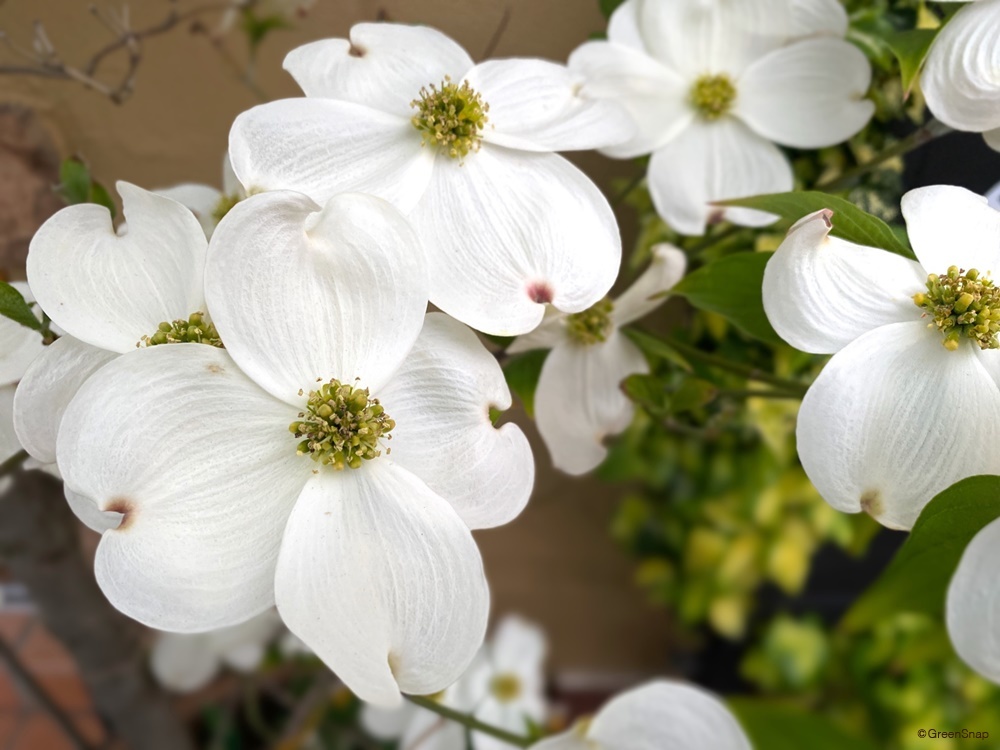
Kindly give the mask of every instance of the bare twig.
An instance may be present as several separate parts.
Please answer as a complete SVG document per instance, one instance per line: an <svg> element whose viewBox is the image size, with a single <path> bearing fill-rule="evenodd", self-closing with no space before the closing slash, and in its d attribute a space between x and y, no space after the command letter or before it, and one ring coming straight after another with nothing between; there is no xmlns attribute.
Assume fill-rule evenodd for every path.
<svg viewBox="0 0 1000 750"><path fill-rule="evenodd" d="M62 483L41 471L16 472L12 487L0 497L0 555L15 579L28 586L42 622L69 650L101 716L126 747L147 750L193 750L193 744L173 712L165 694L153 682L145 667L145 652L141 640L141 628L111 607L96 584L91 565L82 555L78 535L79 526L63 496Z"/></svg>
<svg viewBox="0 0 1000 750"><path fill-rule="evenodd" d="M169 0L170 11L161 21L141 29L132 29L127 6L118 14L103 14L95 7L91 5L91 13L116 38L99 49L83 65L71 65L61 58L42 24L36 21L32 53L18 47L1 31L0 39L16 56L25 59L27 63L0 65L0 75L24 75L74 81L109 98L114 103L121 104L132 95L138 70L142 60L143 44L146 40L163 34L186 22L226 10L249 8L256 0L215 0L181 11L177 5L177 0ZM127 60L126 70L118 79L108 82L98 77L99 69L105 60L118 52L124 52Z"/></svg>
<svg viewBox="0 0 1000 750"><path fill-rule="evenodd" d="M509 5L504 8L503 13L497 27L494 32L485 49L483 55L483 59L489 59L493 55L503 36L508 26L511 16L511 9Z"/></svg>
<svg viewBox="0 0 1000 750"><path fill-rule="evenodd" d="M310 688L298 703L283 732L281 737L275 745L275 750L297 750L302 744L315 730L322 720L324 714L331 704L333 692L339 683L333 673L324 669L317 676Z"/></svg>

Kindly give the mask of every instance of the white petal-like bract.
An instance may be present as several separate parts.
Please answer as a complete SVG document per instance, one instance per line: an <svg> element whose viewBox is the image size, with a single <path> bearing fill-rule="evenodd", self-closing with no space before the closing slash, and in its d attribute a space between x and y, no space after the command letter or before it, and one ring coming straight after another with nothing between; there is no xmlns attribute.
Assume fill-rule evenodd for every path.
<svg viewBox="0 0 1000 750"><path fill-rule="evenodd" d="M1000 685L1000 630L996 627L1000 618L1000 586L997 581L1000 570L1000 518L981 529L966 548L948 589L946 612L947 627L951 641L960 657L981 675Z"/></svg>

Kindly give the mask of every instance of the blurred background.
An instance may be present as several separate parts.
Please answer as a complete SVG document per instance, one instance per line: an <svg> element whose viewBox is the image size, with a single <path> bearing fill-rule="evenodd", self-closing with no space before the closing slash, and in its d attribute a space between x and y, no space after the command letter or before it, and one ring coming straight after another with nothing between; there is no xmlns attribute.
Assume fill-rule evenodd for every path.
<svg viewBox="0 0 1000 750"><path fill-rule="evenodd" d="M500 529L477 533L493 595L494 617L515 612L541 627L550 646L545 668L553 728L600 704L608 695L654 675L682 675L718 692L763 695L800 709L828 712L846 729L887 748L911 746L904 738L915 721L998 723L1000 695L957 663L940 628L916 616L853 632L836 625L842 613L884 566L903 539L866 518L839 515L819 499L794 459L795 401L708 398L697 372L679 374L662 362L656 375L675 383L670 404L647 404L597 475L577 480L554 471L529 419L531 380L541 361L530 355L507 362L508 376L521 401L515 415L533 439L539 470L534 497L520 519ZM352 23L380 19L433 25L459 41L473 55L542 57L563 62L574 47L605 30L610 3L593 0L317 0L306 9L293 2L264 2L251 17L214 10L221 2L138 0L127 5L132 28L151 28L176 14L200 11L141 42L137 63L125 48L103 58L94 78L113 87L134 72L134 81L110 94L58 77L26 74L20 50L38 50L38 22L58 59L80 67L116 37L82 0L1 0L0 10L0 204L0 277L21 280L29 240L40 223L66 203L64 160L75 159L113 196L116 179L153 189L194 182L220 188L229 125L238 113L262 101L299 95L280 63L288 50L317 38L347 36ZM100 610L88 565L97 536L50 504L0 531L0 557L5 563L0 625L6 668L0 675L0 749L112 747L120 739L96 690L116 681L81 641L89 631L68 625L69 619L90 619L126 636L130 661L120 668L145 673L153 636ZM305 747L316 735L290 732L308 725L299 714L317 670L272 630L256 677L222 667L206 684L172 691L168 705L205 747ZM939 183L961 184L982 193L1000 180L1000 158L974 136L951 135L882 170L851 198L891 220L903 188ZM638 178L643 165L586 154L571 156L615 203L627 253L620 286L631 281L654 241L674 238L654 215ZM866 158L866 150L910 132L923 115L919 97L904 102L873 45L879 117L853 144L793 158L805 183ZM750 349L761 365L790 376L808 375L821 363L782 347L755 345L720 319L673 302L643 324L652 330L682 329L693 344ZM330 712L313 725L325 748L380 747L356 728L357 705L327 684ZM782 235L776 231L735 235L723 252L741 242L772 250ZM855 11L914 13L915 2L855 3ZM83 582L77 592L39 593L71 573ZM137 689L151 696L161 689L152 682ZM182 650L165 661L191 657Z"/></svg>

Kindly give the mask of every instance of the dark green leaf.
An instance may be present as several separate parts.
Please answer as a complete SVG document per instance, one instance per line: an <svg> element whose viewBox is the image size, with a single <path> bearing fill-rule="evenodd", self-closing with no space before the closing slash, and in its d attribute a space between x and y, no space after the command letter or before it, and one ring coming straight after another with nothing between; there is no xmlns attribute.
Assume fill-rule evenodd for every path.
<svg viewBox="0 0 1000 750"><path fill-rule="evenodd" d="M91 185L91 190L89 202L103 206L108 209L113 220L116 216L117 210L113 200L104 186L95 181Z"/></svg>
<svg viewBox="0 0 1000 750"><path fill-rule="evenodd" d="M655 417L666 413L668 406L667 392L662 382L652 375L640 374L633 374L626 378L622 383L623 390L630 399Z"/></svg>
<svg viewBox="0 0 1000 750"><path fill-rule="evenodd" d="M730 706L750 738L754 747L760 750L801 750L805 748L812 750L878 750L875 744L847 733L820 713L807 711L793 706L746 698L728 700Z"/></svg>
<svg viewBox="0 0 1000 750"><path fill-rule="evenodd" d="M88 168L81 160L71 158L63 161L60 167L60 182L59 193L68 204L72 205L90 202L91 184L92 179Z"/></svg>
<svg viewBox="0 0 1000 750"><path fill-rule="evenodd" d="M967 545L981 528L1000 516L1000 476L977 476L960 481L934 497L923 510L906 542L880 577L854 604L843 619L841 625L849 631L860 630L901 612L923 613L942 618L948 584Z"/></svg>
<svg viewBox="0 0 1000 750"><path fill-rule="evenodd" d="M646 355L667 361L675 365L685 372L692 372L693 368L688 361L673 348L659 339L636 329L626 328L623 332L638 345Z"/></svg>
<svg viewBox="0 0 1000 750"><path fill-rule="evenodd" d="M921 29L914 29L887 34L885 40L899 62L904 92L909 93L916 79L929 50L939 30Z"/></svg>
<svg viewBox="0 0 1000 750"><path fill-rule="evenodd" d="M712 383L702 379L694 378L687 378L671 396L670 409L672 413L679 414L697 409L710 403L718 396L718 388Z"/></svg>
<svg viewBox="0 0 1000 750"><path fill-rule="evenodd" d="M518 396L529 416L534 416L534 396L543 364L549 350L536 350L513 356L503 367L507 382L512 392Z"/></svg>
<svg viewBox="0 0 1000 750"><path fill-rule="evenodd" d="M22 325L35 330L41 330L41 324L20 292L9 284L0 281L0 314Z"/></svg>
<svg viewBox="0 0 1000 750"><path fill-rule="evenodd" d="M624 3L624 0L599 0L599 5L602 12L608 19L618 7Z"/></svg>
<svg viewBox="0 0 1000 750"><path fill-rule="evenodd" d="M673 288L672 293L683 296L695 307L721 315L747 334L768 342L777 343L780 339L771 326L764 311L762 300L762 285L764 269L772 253L741 252L721 258L691 273Z"/></svg>
<svg viewBox="0 0 1000 750"><path fill-rule="evenodd" d="M765 195L722 202L722 205L751 208L776 214L791 222L795 222L810 214L823 209L833 210L831 234L854 243L883 249L909 258L913 257L911 250L884 221L863 211L845 199L822 192L806 191Z"/></svg>

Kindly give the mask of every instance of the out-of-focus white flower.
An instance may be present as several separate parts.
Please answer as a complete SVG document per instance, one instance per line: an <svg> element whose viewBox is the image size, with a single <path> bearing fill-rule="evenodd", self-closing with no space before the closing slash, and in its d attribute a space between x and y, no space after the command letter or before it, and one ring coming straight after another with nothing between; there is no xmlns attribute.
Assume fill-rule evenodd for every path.
<svg viewBox="0 0 1000 750"><path fill-rule="evenodd" d="M958 10L936 37L929 51L921 76L921 86L930 110L939 120L958 130L983 133L986 142L994 149L1000 151L1000 78L997 74L1000 64L1000 0L977 0Z"/></svg>
<svg viewBox="0 0 1000 750"><path fill-rule="evenodd" d="M1000 619L1000 518L985 526L973 539L966 549L950 584L947 597L946 620L950 639L958 655L971 667L987 679L1000 685L1000 628L996 625Z"/></svg>
<svg viewBox="0 0 1000 750"><path fill-rule="evenodd" d="M316 0L254 0L251 9L254 17L261 20L274 20L286 22L304 18L316 3ZM225 12L220 20L217 33L221 35L230 31L236 24L243 10L239 7L233 7ZM234 0L234 5L239 5L239 0Z"/></svg>
<svg viewBox="0 0 1000 750"><path fill-rule="evenodd" d="M282 629L281 619L273 608L239 625L213 631L192 634L170 633L159 633L150 654L150 669L160 685L177 692L194 692L205 686L225 667L244 673L252 672L259 666L265 655L267 646Z"/></svg>
<svg viewBox="0 0 1000 750"><path fill-rule="evenodd" d="M737 720L721 701L713 695L698 688L675 681L656 680L618 695L601 708L593 718L578 722L570 731L541 741L532 746L532 750L707 750L751 750L752 745Z"/></svg>
<svg viewBox="0 0 1000 750"><path fill-rule="evenodd" d="M354 25L349 38L314 42L289 52L284 64L307 96L257 106L237 117L230 135L230 153L236 174L250 193L282 188L301 191L321 203L339 192L357 190L387 199L407 214L426 247L431 274L430 300L441 310L473 327L492 334L513 335L529 332L541 322L547 303L569 313L585 310L605 295L617 275L621 253L619 231L607 200L586 176L554 151L592 148L622 141L632 130L625 113L614 103L590 100L579 95L580 80L564 66L541 60L516 59L488 61L475 66L465 49L431 28L382 23Z"/></svg>
<svg viewBox="0 0 1000 750"><path fill-rule="evenodd" d="M247 197L246 192L234 172L227 152L223 158L222 190L210 186L193 183L183 183L173 187L156 190L155 193L172 199L182 204L192 211L202 226L208 239L210 239L215 227L234 205Z"/></svg>
<svg viewBox="0 0 1000 750"><path fill-rule="evenodd" d="M388 706L400 701L400 691L430 695L459 678L483 641L489 595L471 528L496 526L515 518L530 497L534 471L530 447L518 426L491 424L490 407L508 408L512 400L500 367L469 329L439 313L425 315L429 272L417 238L401 214L380 198L358 194L337 195L322 208L302 194L274 190L240 202L213 233L205 284L208 307L225 348L184 343L143 348L111 361L87 381L67 409L58 436L58 453L67 488L115 525L104 533L95 561L97 581L113 604L145 624L169 631L194 632L237 624L276 604L284 622L361 698Z"/></svg>
<svg viewBox="0 0 1000 750"><path fill-rule="evenodd" d="M647 176L650 193L660 216L678 233L702 235L708 222L724 219L743 225L758 226L773 222L774 216L744 209L723 209L709 205L715 201L793 189L791 165L776 144L799 148L818 148L842 142L863 128L874 112L874 103L865 99L872 73L864 54L843 39L849 22L838 0L626 0L610 18L607 41L588 41L570 56L569 67L587 78L581 95L611 99L627 107L639 129L631 140L602 150L610 156L624 159L652 153Z"/></svg>
<svg viewBox="0 0 1000 750"><path fill-rule="evenodd" d="M538 723L544 721L547 711L544 689L544 662L547 651L546 637L539 627L517 616L506 616L497 626L493 635L470 667L456 682L436 698L442 705L474 716L485 723L518 734L524 734L529 720ZM400 750L466 750L465 730L462 726L442 718L430 710L409 703L390 710L370 705L364 706L361 716L363 727L377 739L398 741ZM509 745L481 732L472 732L474 750L505 750Z"/></svg>
<svg viewBox="0 0 1000 750"><path fill-rule="evenodd" d="M30 245L27 266L28 280L39 304L64 334L34 359L21 380L14 401L14 420L19 440L33 457L44 464L54 463L58 429L66 406L89 376L112 359L155 337L192 339L196 325L184 330L174 321L190 321L192 314L200 313L208 331L203 279L207 240L195 216L181 204L121 181L118 186L127 222L116 231L107 208L93 204L72 205L59 211L38 230ZM75 512L86 524L99 529L106 520L69 492L68 497Z"/></svg>
<svg viewBox="0 0 1000 750"><path fill-rule="evenodd" d="M639 348L619 331L621 327L648 314L666 301L664 293L679 281L686 269L686 257L678 249L665 244L654 247L651 267L616 301L605 299L586 311L572 315L553 311L534 332L516 339L509 348L511 354L540 348L551 348L542 369L534 399L536 422L556 467L571 474L583 474L597 467L608 453L603 441L606 436L619 433L631 424L635 406L621 391L620 382L631 374L648 372L648 363Z"/></svg>
<svg viewBox="0 0 1000 750"><path fill-rule="evenodd" d="M969 475L1000 473L1000 352L997 337L1000 326L1000 213L989 207L985 198L958 187L936 186L911 191L902 198L902 210L918 263L879 249L862 247L828 235L836 216L824 209L799 221L768 263L763 282L763 305L776 332L794 347L807 352L834 355L804 397L798 417L797 444L804 470L826 501L843 512L865 511L890 528L909 529L932 496Z"/></svg>

